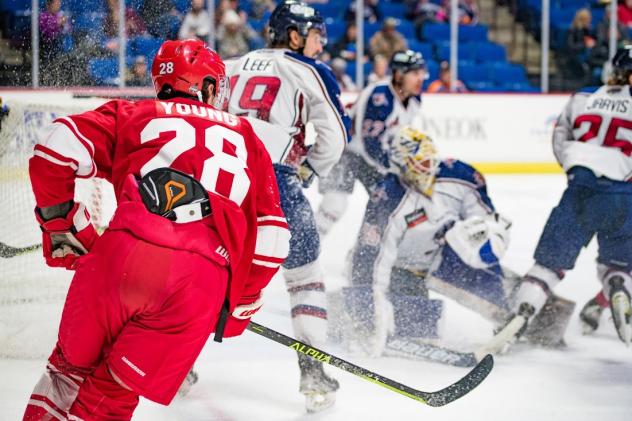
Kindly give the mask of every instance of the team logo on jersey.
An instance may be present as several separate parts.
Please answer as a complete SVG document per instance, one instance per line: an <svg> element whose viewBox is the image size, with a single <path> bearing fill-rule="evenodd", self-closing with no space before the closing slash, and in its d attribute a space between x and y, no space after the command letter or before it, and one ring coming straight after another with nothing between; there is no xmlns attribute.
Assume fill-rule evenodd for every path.
<svg viewBox="0 0 632 421"><path fill-rule="evenodd" d="M427 214L424 208L420 208L405 216L405 218L408 228L412 228L428 220Z"/></svg>
<svg viewBox="0 0 632 421"><path fill-rule="evenodd" d="M371 98L372 103L376 106L379 106L388 105L388 100L385 94L383 93L374 93Z"/></svg>
<svg viewBox="0 0 632 421"><path fill-rule="evenodd" d="M380 244L380 232L379 227L373 224L367 224L369 223L363 225L361 239L364 244L370 246L374 247Z"/></svg>

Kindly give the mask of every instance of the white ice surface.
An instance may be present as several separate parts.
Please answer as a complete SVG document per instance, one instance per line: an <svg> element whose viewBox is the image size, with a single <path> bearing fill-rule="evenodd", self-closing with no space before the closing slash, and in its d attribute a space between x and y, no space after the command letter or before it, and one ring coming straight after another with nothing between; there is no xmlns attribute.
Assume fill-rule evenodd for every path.
<svg viewBox="0 0 632 421"><path fill-rule="evenodd" d="M293 421L304 420L375 420L536 421L554 420L583 421L632 421L632 349L627 349L617 338L606 314L596 335L583 337L575 314L567 335L568 349L561 351L521 348L507 355L498 357L493 372L478 388L460 400L441 408L431 408L334 368L328 370L340 380L341 386L335 407L320 414L306 415L302 397L298 392L298 372L295 355L290 350L247 331L242 337L219 344L209 342L196 364L201 379L187 397L174 401L169 408L142 400L133 420L220 420L224 421L281 420ZM550 211L557 202L565 185L564 177L559 176L488 176L489 190L497 209L513 220L512 241L504 263L522 273L531 266L533 250ZM357 358L341 353L342 357L412 387L426 391L440 389L464 375L467 370L427 362L388 358L377 359ZM16 420L20 418L30 392L44 368L44 361L0 360L0 420ZM344 284L344 258L353 241L362 218L366 195L357 188L348 212L323 243L323 260L329 288L338 288ZM490 325L474 314L449 301L447 309L445 343L465 349L472 348L491 337ZM575 268L557 289L558 293L577 302L576 312L599 289L595 268L596 247L593 242L581 255ZM274 329L291 335L287 295L281 278L277 277L267 290L266 304L255 320ZM312 190L309 195L317 202L319 196Z"/></svg>

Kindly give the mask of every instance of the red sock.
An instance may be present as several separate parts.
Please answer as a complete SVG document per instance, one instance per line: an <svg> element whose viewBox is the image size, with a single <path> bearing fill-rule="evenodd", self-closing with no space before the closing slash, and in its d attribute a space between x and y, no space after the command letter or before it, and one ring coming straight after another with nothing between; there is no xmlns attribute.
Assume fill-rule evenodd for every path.
<svg viewBox="0 0 632 421"><path fill-rule="evenodd" d="M609 301L605 296L602 290L595 296L595 299L597 303L601 308L605 308L609 307Z"/></svg>
<svg viewBox="0 0 632 421"><path fill-rule="evenodd" d="M86 379L80 388L78 396L70 410L70 414L74 415L85 421L110 420L113 421L126 421L130 420L139 400L138 394L121 386L112 376L105 362L102 362L96 370L90 375Z"/></svg>

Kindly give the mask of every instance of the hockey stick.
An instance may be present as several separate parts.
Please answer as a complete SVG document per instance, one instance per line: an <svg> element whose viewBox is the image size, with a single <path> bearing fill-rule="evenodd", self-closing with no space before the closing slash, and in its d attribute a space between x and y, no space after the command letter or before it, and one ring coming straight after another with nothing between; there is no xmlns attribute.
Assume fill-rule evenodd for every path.
<svg viewBox="0 0 632 421"><path fill-rule="evenodd" d="M35 244L30 246L24 247L13 247L6 244L0 241L0 257L5 258L9 258L24 254L38 249L43 246L40 244Z"/></svg>
<svg viewBox="0 0 632 421"><path fill-rule="evenodd" d="M414 389L361 367L355 365L330 354L256 323L251 321L246 329L311 357L321 362L326 363L393 391L430 406L437 407L446 405L462 397L478 386L492 370L494 364L492 355L485 356L465 377L445 388L435 392L425 392Z"/></svg>
<svg viewBox="0 0 632 421"><path fill-rule="evenodd" d="M474 352L463 352L444 347L422 342L412 341L405 338L388 338L384 351L384 355L388 356L414 359L418 359L461 367L473 367L477 365L481 356Z"/></svg>

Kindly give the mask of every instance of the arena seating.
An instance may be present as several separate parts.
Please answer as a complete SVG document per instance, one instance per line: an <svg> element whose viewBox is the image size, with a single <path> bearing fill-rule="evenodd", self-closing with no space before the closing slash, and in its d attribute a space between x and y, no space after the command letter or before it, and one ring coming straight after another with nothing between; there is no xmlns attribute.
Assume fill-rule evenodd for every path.
<svg viewBox="0 0 632 421"><path fill-rule="evenodd" d="M459 30L459 77L472 91L482 87L485 91L532 91L523 67L508 63L504 47L488 41L488 27L483 24L471 25L460 25ZM380 18L392 17L398 19L397 29L408 41L410 48L421 52L427 60L430 76L428 83L437 77L440 62L450 58L450 28L448 24L436 23L426 23L419 30L412 21L407 20L407 8L402 0L378 1ZM62 0L62 9L70 18L75 36L88 34L99 42L105 42L103 29L108 10L106 0ZM313 5L327 18L329 42L334 42L344 34L346 26L344 18L352 0L331 0L327 3ZM30 12L31 0L12 0L1 3L0 12L7 17L12 32L26 34L30 29ZM97 85L110 85L115 83L118 72L118 59L114 57L96 57L88 61L88 70ZM147 37L135 37L128 40L128 64L137 55L145 55L151 61L163 39ZM584 0L553 0L554 6L559 7L551 18L566 25L571 14L567 11L569 7L579 4ZM381 28L382 22L364 24L366 48L370 39ZM180 13L185 14L190 6L190 0L171 0ZM520 5L537 10L539 0L517 0ZM146 0L125 0L127 6L138 10ZM264 30L265 20L248 22L256 31ZM347 68L348 75L355 76L355 62L350 62ZM246 11L251 7L250 1L240 1L238 5ZM371 64L366 64L365 75L371 72ZM44 11L45 1L40 0L40 7ZM563 39L559 33L556 39ZM438 4L440 0L430 0ZM67 48L72 48L72 41Z"/></svg>

